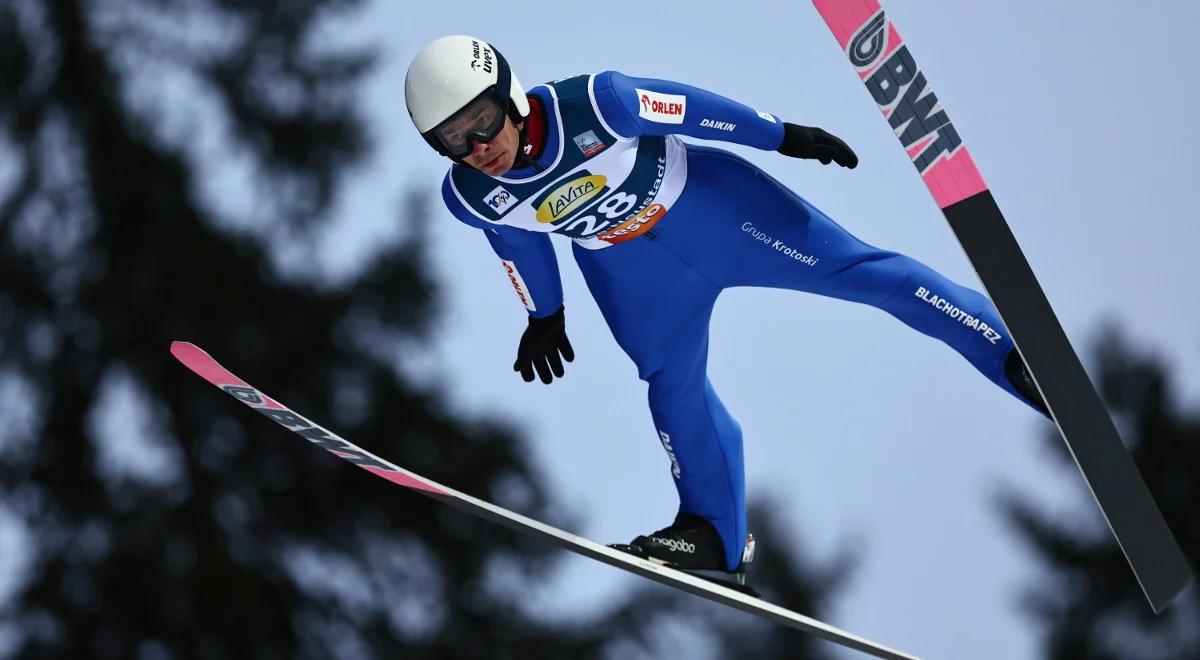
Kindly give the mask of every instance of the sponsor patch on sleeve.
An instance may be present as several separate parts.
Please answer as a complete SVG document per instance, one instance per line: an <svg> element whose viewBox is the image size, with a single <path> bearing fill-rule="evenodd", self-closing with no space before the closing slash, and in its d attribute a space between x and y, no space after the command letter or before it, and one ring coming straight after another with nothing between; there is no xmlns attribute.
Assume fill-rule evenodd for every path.
<svg viewBox="0 0 1200 660"><path fill-rule="evenodd" d="M659 123L674 124L683 124L686 110L686 96L662 93L635 88L639 101L639 116L647 120Z"/></svg>
<svg viewBox="0 0 1200 660"><path fill-rule="evenodd" d="M510 281L514 287L519 299L528 311L533 312L537 311L531 295L514 262L506 260L502 260L502 264Z"/></svg>
<svg viewBox="0 0 1200 660"><path fill-rule="evenodd" d="M711 128L715 130L730 132L736 130L736 124L734 123L705 118L700 121L700 127Z"/></svg>

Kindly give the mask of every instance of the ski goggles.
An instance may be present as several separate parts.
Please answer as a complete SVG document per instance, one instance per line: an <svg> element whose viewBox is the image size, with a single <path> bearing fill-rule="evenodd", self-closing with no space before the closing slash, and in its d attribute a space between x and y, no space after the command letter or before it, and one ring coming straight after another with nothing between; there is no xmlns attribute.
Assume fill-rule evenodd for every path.
<svg viewBox="0 0 1200 660"><path fill-rule="evenodd" d="M468 156L472 150L472 141L489 142L500 133L504 126L507 113L507 103L500 103L495 87L490 87L449 118L425 133L426 140L440 153L457 160Z"/></svg>

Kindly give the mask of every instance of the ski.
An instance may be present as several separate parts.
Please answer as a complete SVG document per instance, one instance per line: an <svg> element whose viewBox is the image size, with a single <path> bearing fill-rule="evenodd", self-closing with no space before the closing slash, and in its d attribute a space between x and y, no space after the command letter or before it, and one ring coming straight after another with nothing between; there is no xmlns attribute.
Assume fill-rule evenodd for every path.
<svg viewBox="0 0 1200 660"><path fill-rule="evenodd" d="M529 536L549 542L579 554L658 582L880 658L915 660L915 657L862 638L837 628L711 581L647 561L537 521L455 490L399 467L351 443L294 412L225 369L207 353L193 344L176 341L169 347L172 355L199 376L297 435L377 476L448 505Z"/></svg>
<svg viewBox="0 0 1200 660"><path fill-rule="evenodd" d="M907 152L944 215L1001 316L1044 399L1061 434L1154 612L1162 612L1192 580L1192 571L1063 330L1008 225L958 133L899 34L876 0L813 0L816 7Z"/></svg>

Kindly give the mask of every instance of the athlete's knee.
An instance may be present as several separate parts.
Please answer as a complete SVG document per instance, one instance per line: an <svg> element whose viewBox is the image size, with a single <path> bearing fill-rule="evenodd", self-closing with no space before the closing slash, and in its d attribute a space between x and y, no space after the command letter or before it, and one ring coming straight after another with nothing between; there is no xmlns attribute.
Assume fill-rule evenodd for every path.
<svg viewBox="0 0 1200 660"><path fill-rule="evenodd" d="M819 293L878 307L884 307L900 292L905 290L914 277L917 263L904 255L893 251L870 248L842 258L841 263L829 271L824 278Z"/></svg>
<svg viewBox="0 0 1200 660"><path fill-rule="evenodd" d="M704 374L690 375L679 370L661 369L651 374L645 379L648 384L648 395L651 405L694 399L699 402L703 400L704 394Z"/></svg>

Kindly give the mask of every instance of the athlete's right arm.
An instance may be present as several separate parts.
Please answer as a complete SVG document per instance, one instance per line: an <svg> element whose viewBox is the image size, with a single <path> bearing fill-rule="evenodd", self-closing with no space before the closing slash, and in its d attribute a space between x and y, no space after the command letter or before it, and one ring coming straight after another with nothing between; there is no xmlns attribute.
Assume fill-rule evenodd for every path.
<svg viewBox="0 0 1200 660"><path fill-rule="evenodd" d="M518 297L533 318L542 318L554 314L563 304L562 284L553 247L547 234L528 231L514 227L489 223L475 216L455 195L447 173L442 186L443 201L452 214L463 223L482 230L493 250L501 260L507 277L516 291Z"/></svg>
<svg viewBox="0 0 1200 660"><path fill-rule="evenodd" d="M526 382L532 382L536 375L543 383L550 384L554 378L564 376L563 361L570 362L574 359L573 349L566 335L562 287L555 254L548 235L503 225L492 225L475 216L454 194L448 173L441 190L447 207L460 221L482 230L496 254L500 257L507 276L529 313L527 326L520 341L513 370L519 372Z"/></svg>

